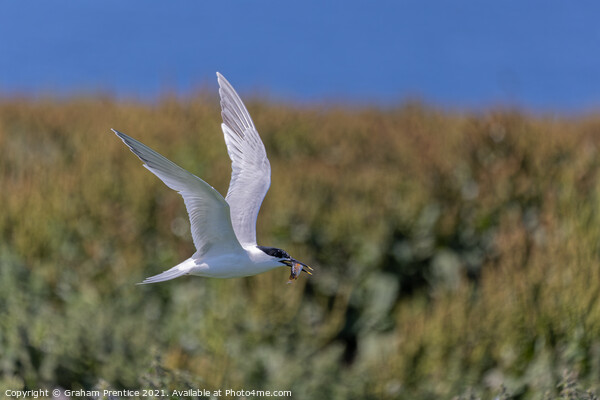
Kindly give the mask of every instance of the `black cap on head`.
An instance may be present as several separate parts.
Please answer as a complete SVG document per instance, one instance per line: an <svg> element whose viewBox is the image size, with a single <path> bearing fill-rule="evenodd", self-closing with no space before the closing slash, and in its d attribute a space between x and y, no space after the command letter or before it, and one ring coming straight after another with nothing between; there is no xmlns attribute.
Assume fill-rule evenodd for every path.
<svg viewBox="0 0 600 400"><path fill-rule="evenodd" d="M258 248L267 254L273 257L284 259L291 259L291 256L285 251L281 249L270 247L261 246L257 246Z"/></svg>

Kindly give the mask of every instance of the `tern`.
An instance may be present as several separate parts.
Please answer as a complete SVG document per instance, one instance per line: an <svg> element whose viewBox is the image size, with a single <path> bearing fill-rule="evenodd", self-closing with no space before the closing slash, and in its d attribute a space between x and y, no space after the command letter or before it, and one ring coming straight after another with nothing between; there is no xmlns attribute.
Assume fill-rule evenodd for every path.
<svg viewBox="0 0 600 400"><path fill-rule="evenodd" d="M111 129L143 163L146 168L182 196L190 219L192 237L196 251L191 257L177 265L157 275L146 278L141 284L162 282L186 275L221 278L230 278L252 276L280 267L288 266L292 270L288 282L295 281L303 270L311 275L312 268L293 258L284 250L272 247L258 246L256 239L256 222L260 207L270 186L271 169L264 145L246 108L241 99L229 82L217 71L223 121L222 128L228 153L232 163L232 175L226 198L206 182L182 168L140 142L116 130Z"/></svg>

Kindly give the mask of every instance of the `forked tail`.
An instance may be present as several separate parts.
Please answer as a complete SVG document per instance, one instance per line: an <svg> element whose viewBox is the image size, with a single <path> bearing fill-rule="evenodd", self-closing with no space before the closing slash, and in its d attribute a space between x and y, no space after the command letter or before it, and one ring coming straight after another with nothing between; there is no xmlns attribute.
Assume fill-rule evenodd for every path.
<svg viewBox="0 0 600 400"><path fill-rule="evenodd" d="M196 265L193 259L190 258L181 263L176 266L157 275L152 276L147 278L142 282L137 284L147 284L161 282L169 280L188 274L195 265Z"/></svg>

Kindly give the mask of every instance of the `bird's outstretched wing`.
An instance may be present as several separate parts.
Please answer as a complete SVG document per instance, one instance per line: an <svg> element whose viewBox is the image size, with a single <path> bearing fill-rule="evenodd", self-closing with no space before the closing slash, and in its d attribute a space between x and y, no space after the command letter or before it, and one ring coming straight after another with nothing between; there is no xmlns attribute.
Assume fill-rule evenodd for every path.
<svg viewBox="0 0 600 400"><path fill-rule="evenodd" d="M221 102L223 123L222 128L228 152L232 162L232 175L226 199L230 206L233 228L240 243L244 247L256 245L256 222L261 204L270 186L271 169L264 146L248 112L242 101L231 85L221 74L217 72Z"/></svg>
<svg viewBox="0 0 600 400"><path fill-rule="evenodd" d="M223 197L211 186L196 176L185 170L140 142L124 134L113 129L114 133L121 138L134 154L140 158L146 168L158 177L170 188L180 193L184 200L190 220L192 237L197 251L192 258L199 258L210 251L222 253L242 250L232 227L229 206Z"/></svg>

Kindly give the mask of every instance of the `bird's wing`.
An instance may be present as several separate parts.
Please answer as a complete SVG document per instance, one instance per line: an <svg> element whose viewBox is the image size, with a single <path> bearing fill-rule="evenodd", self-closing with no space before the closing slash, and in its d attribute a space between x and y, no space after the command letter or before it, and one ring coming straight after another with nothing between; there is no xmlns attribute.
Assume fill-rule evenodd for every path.
<svg viewBox="0 0 600 400"><path fill-rule="evenodd" d="M158 177L170 188L177 191L183 197L190 219L193 241L197 251L193 258L200 257L210 251L229 252L241 249L232 227L229 206L223 197L211 186L199 178L177 165L140 142L124 134L113 129L114 133L123 140L133 153L139 157L146 168Z"/></svg>
<svg viewBox="0 0 600 400"><path fill-rule="evenodd" d="M229 155L232 161L232 175L226 199L230 206L233 228L240 243L244 247L256 245L256 222L261 204L270 186L271 167L263 144L248 112L242 101L231 85L221 74L217 72L221 102L223 123L222 128Z"/></svg>

